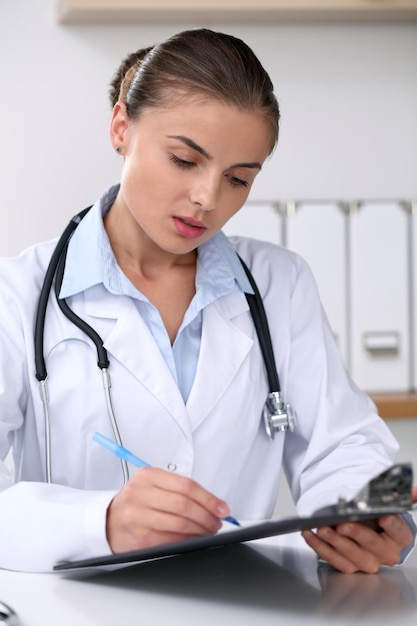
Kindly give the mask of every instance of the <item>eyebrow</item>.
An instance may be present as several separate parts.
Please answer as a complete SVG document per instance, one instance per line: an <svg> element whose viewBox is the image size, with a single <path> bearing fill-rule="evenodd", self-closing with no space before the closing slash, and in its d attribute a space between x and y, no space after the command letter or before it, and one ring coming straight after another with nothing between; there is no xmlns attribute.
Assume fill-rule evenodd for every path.
<svg viewBox="0 0 417 626"><path fill-rule="evenodd" d="M172 139L176 139L182 142L189 147L199 153L207 159L211 161L213 157L206 150L200 146L193 140L187 136L179 135L167 135L168 138ZM262 170L262 165L258 162L243 162L241 163L237 163L231 166L231 168L236 167L241 167L246 168L257 169Z"/></svg>

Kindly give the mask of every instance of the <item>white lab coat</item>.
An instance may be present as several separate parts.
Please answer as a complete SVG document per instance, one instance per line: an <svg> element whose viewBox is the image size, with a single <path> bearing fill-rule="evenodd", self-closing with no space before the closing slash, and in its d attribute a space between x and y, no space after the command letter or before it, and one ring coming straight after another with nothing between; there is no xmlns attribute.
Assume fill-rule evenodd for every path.
<svg viewBox="0 0 417 626"><path fill-rule="evenodd" d="M151 464L165 469L174 465L178 473L191 477L229 503L233 515L243 520L268 518L273 512L282 463L300 514L307 514L321 506L335 502L340 493L351 497L367 480L393 463L398 446L368 398L358 390L346 374L322 308L310 270L297 255L275 246L238 237L232 242L251 268L263 298L270 326L284 399L292 403L297 414L295 433L278 433L272 443L266 435L261 414L267 391L265 369L245 296L237 291L211 304L204 310L201 349L195 380L186 406L159 350L133 302L128 297L111 295L100 285L70 298L69 305L101 334L109 354L114 408L124 445ZM110 553L105 534L106 507L122 484L121 462L91 439L95 430L113 438L95 352L89 339L62 315L52 295L47 311L45 330L45 348L52 429L52 464L53 486L45 483L44 416L34 368L33 332L38 295L55 242L35 246L16 258L0 260L0 442L2 459L14 444L15 484L4 466L0 470L0 567L21 570L50 570L56 562Z"/></svg>

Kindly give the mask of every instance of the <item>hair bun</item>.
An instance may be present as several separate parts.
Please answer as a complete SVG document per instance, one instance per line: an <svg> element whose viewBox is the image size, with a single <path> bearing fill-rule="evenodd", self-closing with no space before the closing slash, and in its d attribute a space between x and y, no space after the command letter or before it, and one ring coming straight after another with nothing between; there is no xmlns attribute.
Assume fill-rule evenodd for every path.
<svg viewBox="0 0 417 626"><path fill-rule="evenodd" d="M114 75L110 85L109 95L110 99L110 103L112 107L120 100L125 101L127 91L136 72L145 56L152 50L154 46L141 49L136 52L130 54L125 57Z"/></svg>

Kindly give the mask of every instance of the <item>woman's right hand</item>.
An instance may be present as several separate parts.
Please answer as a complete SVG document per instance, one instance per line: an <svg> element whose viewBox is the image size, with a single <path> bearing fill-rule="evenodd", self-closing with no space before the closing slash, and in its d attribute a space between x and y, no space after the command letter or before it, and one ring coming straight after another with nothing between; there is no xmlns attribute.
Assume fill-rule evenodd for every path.
<svg viewBox="0 0 417 626"><path fill-rule="evenodd" d="M230 512L226 503L204 489L199 484L192 480L161 469L146 467L138 470L112 500L108 508L106 527L107 539L111 549L115 553L140 549L161 544L183 540L188 538L217 532L222 524L221 519L227 516Z"/></svg>

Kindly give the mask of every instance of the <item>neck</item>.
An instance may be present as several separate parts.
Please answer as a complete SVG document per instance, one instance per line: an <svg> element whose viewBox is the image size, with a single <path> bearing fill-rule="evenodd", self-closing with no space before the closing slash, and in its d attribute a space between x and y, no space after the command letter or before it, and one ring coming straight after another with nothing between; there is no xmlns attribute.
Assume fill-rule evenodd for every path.
<svg viewBox="0 0 417 626"><path fill-rule="evenodd" d="M104 226L118 264L124 271L133 272L137 275L141 275L145 278L155 278L175 267L191 267L195 268L197 255L196 249L184 254L174 254L160 248L140 228L133 220L124 220L121 213L114 204L112 208L104 218Z"/></svg>

